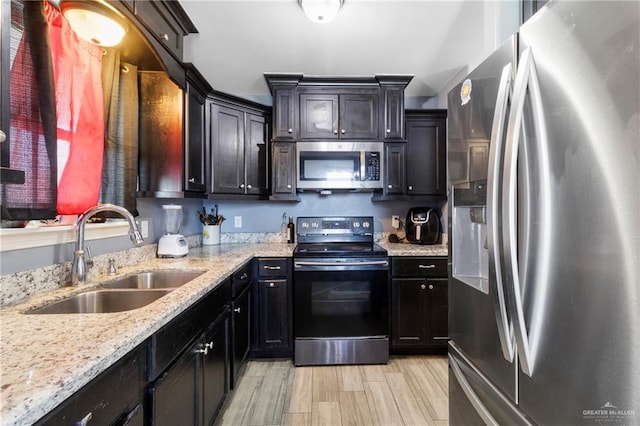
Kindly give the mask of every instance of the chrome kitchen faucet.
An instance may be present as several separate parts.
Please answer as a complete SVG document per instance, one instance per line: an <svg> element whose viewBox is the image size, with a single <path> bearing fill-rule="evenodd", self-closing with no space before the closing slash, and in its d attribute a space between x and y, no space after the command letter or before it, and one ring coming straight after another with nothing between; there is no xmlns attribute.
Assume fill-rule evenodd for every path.
<svg viewBox="0 0 640 426"><path fill-rule="evenodd" d="M143 238L132 215L129 211L122 207L111 204L100 204L87 210L78 218L77 225L77 237L72 266L71 275L71 285L76 286L86 281L87 266L88 264L85 254L85 242L84 231L87 220L98 212L111 211L119 214L125 218L129 224L129 236L134 245L138 245L143 242Z"/></svg>

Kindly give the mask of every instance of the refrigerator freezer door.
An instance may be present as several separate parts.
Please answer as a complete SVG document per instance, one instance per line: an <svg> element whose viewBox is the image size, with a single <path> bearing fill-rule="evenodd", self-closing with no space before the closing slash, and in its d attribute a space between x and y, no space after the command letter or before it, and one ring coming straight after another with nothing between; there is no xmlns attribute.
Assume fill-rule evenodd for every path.
<svg viewBox="0 0 640 426"><path fill-rule="evenodd" d="M508 338L510 332L508 318L498 311L496 270L491 259L488 244L488 232L493 224L486 212L491 210L487 205L487 184L489 156L474 156L473 152L481 147L491 151L496 109L501 100L499 96L503 71L510 66L514 69L516 40L514 36L483 62L457 87L450 92L448 101L449 119L448 163L451 206L449 210L449 256L451 263L449 291L449 331L451 339L477 369L481 370L496 387L509 398L516 401L516 370L513 361L513 345L504 349L499 335L503 334ZM473 158L484 160L474 162Z"/></svg>
<svg viewBox="0 0 640 426"><path fill-rule="evenodd" d="M522 119L518 185L517 248L517 288L523 310L523 322L530 346L530 364L527 373L521 372L518 378L520 408L538 424L640 424L640 214L640 89L640 1L625 2L550 2L520 30L519 48L533 57L542 103L544 131L533 125L532 102L526 101ZM552 222L545 222L539 212L547 208L552 209ZM547 244L549 232L553 235L551 244Z"/></svg>

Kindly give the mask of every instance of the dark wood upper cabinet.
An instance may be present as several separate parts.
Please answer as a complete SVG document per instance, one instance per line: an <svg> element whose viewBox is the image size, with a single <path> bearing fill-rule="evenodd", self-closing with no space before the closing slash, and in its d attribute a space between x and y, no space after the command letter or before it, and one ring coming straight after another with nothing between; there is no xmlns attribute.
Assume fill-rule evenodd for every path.
<svg viewBox="0 0 640 426"><path fill-rule="evenodd" d="M211 170L210 198L219 198L228 195L248 196L246 195L267 196L269 188L268 181L268 143L267 135L271 118L267 107L217 92L210 100Z"/></svg>
<svg viewBox="0 0 640 426"><path fill-rule="evenodd" d="M207 96L212 90L206 80L192 64L185 64L186 74L185 109L185 156L184 190L202 193L206 193L207 171L209 164L208 160L209 138L210 140L206 100Z"/></svg>
<svg viewBox="0 0 640 426"><path fill-rule="evenodd" d="M406 167L406 191L407 195L426 196L446 196L446 110L427 110L423 111L411 110L406 113L407 162Z"/></svg>

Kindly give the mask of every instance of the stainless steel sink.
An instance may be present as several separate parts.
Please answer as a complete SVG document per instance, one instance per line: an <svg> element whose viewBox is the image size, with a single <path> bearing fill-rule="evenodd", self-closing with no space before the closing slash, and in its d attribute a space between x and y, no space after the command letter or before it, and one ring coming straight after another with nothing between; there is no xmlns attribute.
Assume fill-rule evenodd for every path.
<svg viewBox="0 0 640 426"><path fill-rule="evenodd" d="M172 291L168 289L155 289L153 290L100 290L84 292L62 300L27 312L29 314L60 314L83 313L110 313L126 311L140 308L149 304Z"/></svg>
<svg viewBox="0 0 640 426"><path fill-rule="evenodd" d="M130 275L104 285L103 288L116 289L166 289L179 287L191 281L204 273L203 271L160 270L157 271L143 272Z"/></svg>

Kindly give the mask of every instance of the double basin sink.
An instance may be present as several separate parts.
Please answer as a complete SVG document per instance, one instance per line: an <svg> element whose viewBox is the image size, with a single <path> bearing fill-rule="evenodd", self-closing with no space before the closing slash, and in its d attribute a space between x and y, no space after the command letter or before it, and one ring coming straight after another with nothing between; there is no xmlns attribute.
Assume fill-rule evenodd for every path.
<svg viewBox="0 0 640 426"><path fill-rule="evenodd" d="M156 271L135 273L104 284L98 289L83 292L75 295L26 312L30 314L61 314L84 313L112 313L138 309L153 302L179 287L202 275L203 271L160 270Z"/></svg>

